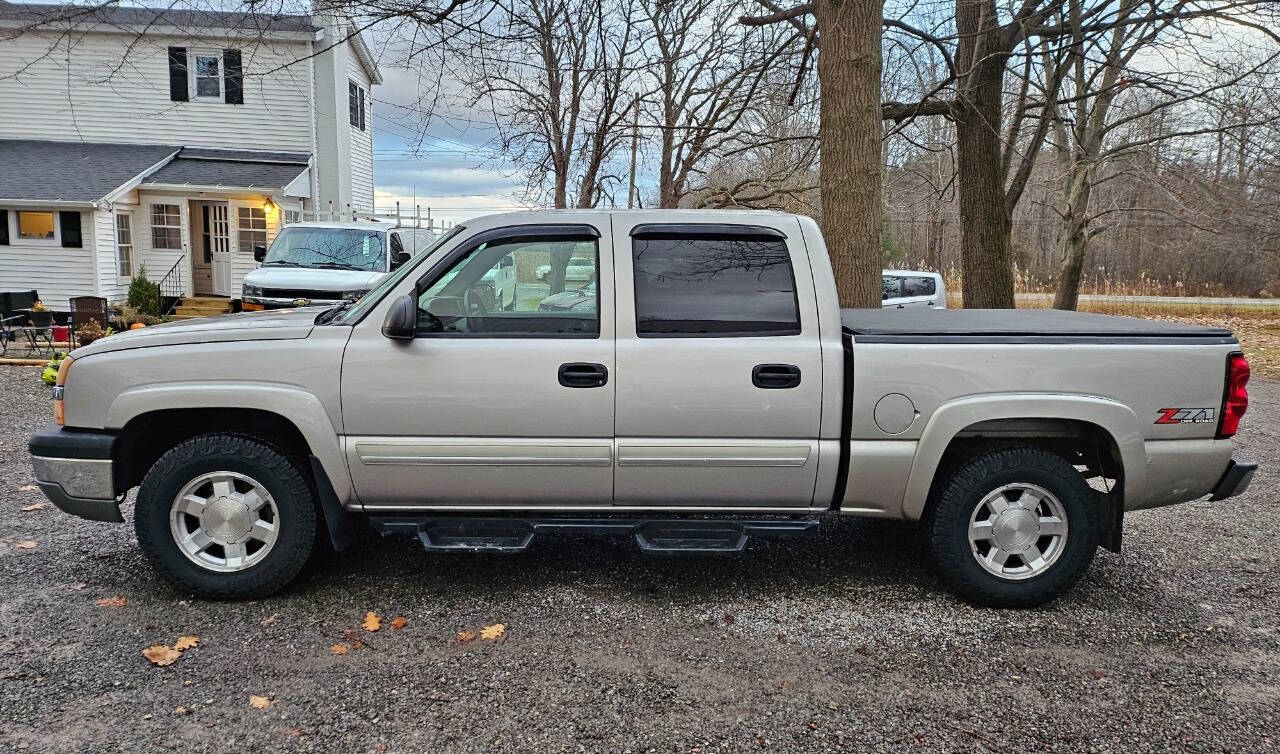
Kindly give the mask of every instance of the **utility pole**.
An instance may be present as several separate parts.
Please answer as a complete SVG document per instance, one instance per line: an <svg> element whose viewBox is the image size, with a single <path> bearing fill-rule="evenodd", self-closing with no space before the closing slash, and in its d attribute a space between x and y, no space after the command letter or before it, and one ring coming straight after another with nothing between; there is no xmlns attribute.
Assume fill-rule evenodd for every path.
<svg viewBox="0 0 1280 754"><path fill-rule="evenodd" d="M639 99L636 97L633 101L634 112L633 117L633 130L631 144L630 173L629 180L628 201L627 205L628 209L633 209L636 190L636 177L638 137Z"/></svg>

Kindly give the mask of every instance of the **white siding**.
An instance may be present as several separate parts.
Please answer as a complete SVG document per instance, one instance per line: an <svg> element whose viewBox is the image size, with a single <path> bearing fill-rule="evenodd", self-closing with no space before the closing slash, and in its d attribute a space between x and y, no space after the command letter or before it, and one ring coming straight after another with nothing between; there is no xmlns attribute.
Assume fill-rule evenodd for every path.
<svg viewBox="0 0 1280 754"><path fill-rule="evenodd" d="M148 279L158 283L179 259L187 254L186 265L182 270L183 283L190 292L191 276L189 250L191 246L190 239L190 227L189 206L186 197L140 194L140 203L135 212L134 222L135 244L135 272L140 265L145 265ZM152 244L151 209L152 204L175 204L180 207L182 231L182 250L155 249Z"/></svg>
<svg viewBox="0 0 1280 754"><path fill-rule="evenodd" d="M260 42L149 36L139 40L132 35L95 33L75 37L70 47L56 35L27 33L0 43L0 138L165 144L250 149L312 151L312 132L306 43ZM169 99L167 46L187 46L189 58L195 49L242 48L245 104L233 106L220 100L176 102ZM260 75L291 62L295 64L264 76Z"/></svg>
<svg viewBox="0 0 1280 754"><path fill-rule="evenodd" d="M231 298L241 298L243 281L246 274L259 266L251 252L240 253L239 237L238 207L246 206L255 207L263 207L266 197L252 199L233 199L228 202L232 233L231 243L233 252L232 265ZM266 213L267 237L268 247L274 239L280 227L283 211L277 207L275 211Z"/></svg>
<svg viewBox="0 0 1280 754"><path fill-rule="evenodd" d="M127 298L128 278L120 279L118 273L116 239L115 212L110 210L100 210L93 213L95 234L94 239L97 258L97 271L99 278L99 295L111 301L118 301Z"/></svg>
<svg viewBox="0 0 1280 754"><path fill-rule="evenodd" d="M372 93L369 79L353 50L347 56L347 77L362 87L366 93L365 121L367 127L363 132L358 128L349 126L350 154L351 205L358 212L374 212L374 173L372 135L373 127L373 113Z"/></svg>
<svg viewBox="0 0 1280 754"><path fill-rule="evenodd" d="M63 248L58 241L21 239L16 236L16 208L9 208L7 217L10 227L10 245L0 245L0 290L9 291L36 290L42 302L52 310L69 311L69 299L74 296L95 295L93 232L92 211L80 212L83 248Z"/></svg>

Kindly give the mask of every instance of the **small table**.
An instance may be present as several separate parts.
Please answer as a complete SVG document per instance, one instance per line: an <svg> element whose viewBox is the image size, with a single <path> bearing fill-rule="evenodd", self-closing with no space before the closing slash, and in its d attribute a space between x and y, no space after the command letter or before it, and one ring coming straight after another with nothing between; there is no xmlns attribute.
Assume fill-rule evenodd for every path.
<svg viewBox="0 0 1280 754"><path fill-rule="evenodd" d="M29 325L13 329L22 332L28 343L30 350L38 353L43 351L45 355L52 357L56 350L53 343L53 323L51 318L50 324L46 326L38 326L31 324L32 309L16 309L13 313L25 316Z"/></svg>

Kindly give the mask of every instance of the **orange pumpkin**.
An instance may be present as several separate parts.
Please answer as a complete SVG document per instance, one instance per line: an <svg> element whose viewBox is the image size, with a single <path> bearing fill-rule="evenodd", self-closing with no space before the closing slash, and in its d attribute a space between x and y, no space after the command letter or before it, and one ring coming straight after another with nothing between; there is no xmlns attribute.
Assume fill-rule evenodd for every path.
<svg viewBox="0 0 1280 754"><path fill-rule="evenodd" d="M132 330L140 329L146 327L145 323L140 322L136 322L131 325L129 329Z"/></svg>

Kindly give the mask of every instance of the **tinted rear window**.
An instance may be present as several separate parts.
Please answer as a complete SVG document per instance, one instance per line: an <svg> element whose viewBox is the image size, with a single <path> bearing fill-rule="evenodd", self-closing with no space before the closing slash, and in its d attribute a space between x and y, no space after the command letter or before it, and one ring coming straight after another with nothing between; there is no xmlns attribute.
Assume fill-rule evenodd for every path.
<svg viewBox="0 0 1280 754"><path fill-rule="evenodd" d="M795 283L785 240L765 237L658 236L633 238L633 255L637 333L640 337L712 337L794 335L800 332Z"/></svg>

